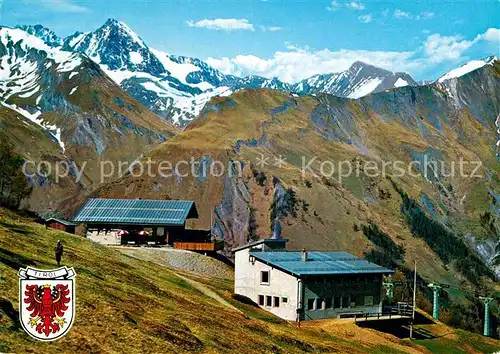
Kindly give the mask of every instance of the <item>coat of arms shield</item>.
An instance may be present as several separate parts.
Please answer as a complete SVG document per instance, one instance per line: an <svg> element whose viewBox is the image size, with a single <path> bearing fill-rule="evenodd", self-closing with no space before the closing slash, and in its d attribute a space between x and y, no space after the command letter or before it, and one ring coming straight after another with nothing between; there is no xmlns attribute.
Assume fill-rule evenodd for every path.
<svg viewBox="0 0 500 354"><path fill-rule="evenodd" d="M52 341L58 339L67 334L74 321L75 315L75 279L76 274L73 268L68 268L64 266L53 270L41 270L28 267L19 269L19 302L20 306L19 315L21 324L24 330L31 336L36 339L44 341Z"/></svg>

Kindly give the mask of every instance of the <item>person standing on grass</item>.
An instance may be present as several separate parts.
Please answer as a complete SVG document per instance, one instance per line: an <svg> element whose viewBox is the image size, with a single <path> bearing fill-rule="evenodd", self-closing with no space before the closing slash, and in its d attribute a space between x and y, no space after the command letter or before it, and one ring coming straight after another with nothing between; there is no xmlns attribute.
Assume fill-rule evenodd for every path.
<svg viewBox="0 0 500 354"><path fill-rule="evenodd" d="M61 240L58 240L57 244L55 248L55 256L58 266L60 266L61 259L63 254L63 246Z"/></svg>

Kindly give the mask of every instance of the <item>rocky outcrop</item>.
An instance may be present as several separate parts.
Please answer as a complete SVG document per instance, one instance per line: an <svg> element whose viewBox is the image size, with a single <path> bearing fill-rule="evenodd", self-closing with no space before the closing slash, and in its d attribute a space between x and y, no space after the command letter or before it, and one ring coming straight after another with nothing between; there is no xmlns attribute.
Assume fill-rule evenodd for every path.
<svg viewBox="0 0 500 354"><path fill-rule="evenodd" d="M476 238L470 234L465 235L465 239L481 258L496 275L497 279L500 280L500 240L495 241L493 240L480 240Z"/></svg>
<svg viewBox="0 0 500 354"><path fill-rule="evenodd" d="M225 244L225 250L228 254L232 248L247 243L252 240L250 238L251 204L252 206L251 194L248 187L248 184L242 176L239 176L237 168L233 164L232 171L225 176L221 202L216 206L215 211L216 220L213 229L214 234L219 238L224 240Z"/></svg>

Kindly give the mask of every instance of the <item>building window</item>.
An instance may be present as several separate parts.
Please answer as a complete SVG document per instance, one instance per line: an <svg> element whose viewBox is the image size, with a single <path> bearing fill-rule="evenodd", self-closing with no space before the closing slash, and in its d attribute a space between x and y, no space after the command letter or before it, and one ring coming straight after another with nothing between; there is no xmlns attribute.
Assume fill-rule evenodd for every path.
<svg viewBox="0 0 500 354"><path fill-rule="evenodd" d="M308 305L307 309L310 310L315 310L315 299L308 299Z"/></svg>
<svg viewBox="0 0 500 354"><path fill-rule="evenodd" d="M286 297L282 297L281 301L283 302L281 303L287 303L288 302L288 298Z"/></svg>
<svg viewBox="0 0 500 354"><path fill-rule="evenodd" d="M339 309L337 308L341 308L341 298L339 297L334 297L334 308Z"/></svg>
<svg viewBox="0 0 500 354"><path fill-rule="evenodd" d="M332 298L326 298L325 301L325 308L327 309L331 309L332 307Z"/></svg>
<svg viewBox="0 0 500 354"><path fill-rule="evenodd" d="M317 301L317 309L320 310L324 309L324 300L322 298L318 298Z"/></svg>
<svg viewBox="0 0 500 354"><path fill-rule="evenodd" d="M258 295L258 302L260 306L264 306L264 295Z"/></svg>
<svg viewBox="0 0 500 354"><path fill-rule="evenodd" d="M364 305L367 306L373 306L374 304L374 297L372 296L364 296Z"/></svg>
<svg viewBox="0 0 500 354"><path fill-rule="evenodd" d="M264 284L269 284L269 271L261 271L261 283Z"/></svg>
<svg viewBox="0 0 500 354"><path fill-rule="evenodd" d="M274 307L279 307L280 303L280 298L275 296L274 299Z"/></svg>
<svg viewBox="0 0 500 354"><path fill-rule="evenodd" d="M271 307L272 305L272 296L266 296L266 306Z"/></svg>
<svg viewBox="0 0 500 354"><path fill-rule="evenodd" d="M349 297L342 297L341 307L344 308L349 308L350 306L350 304Z"/></svg>

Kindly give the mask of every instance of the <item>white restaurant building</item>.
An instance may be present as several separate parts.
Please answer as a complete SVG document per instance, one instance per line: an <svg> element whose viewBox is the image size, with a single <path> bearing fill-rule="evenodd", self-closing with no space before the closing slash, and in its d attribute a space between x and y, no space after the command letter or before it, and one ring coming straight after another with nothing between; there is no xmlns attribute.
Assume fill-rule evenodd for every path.
<svg viewBox="0 0 500 354"><path fill-rule="evenodd" d="M235 256L235 294L247 297L263 308L286 320L303 320L371 314L382 312L382 276L392 274L392 270L374 264L345 252L286 251L285 247L287 240L281 239L264 239L233 249Z"/></svg>

